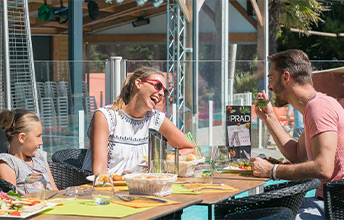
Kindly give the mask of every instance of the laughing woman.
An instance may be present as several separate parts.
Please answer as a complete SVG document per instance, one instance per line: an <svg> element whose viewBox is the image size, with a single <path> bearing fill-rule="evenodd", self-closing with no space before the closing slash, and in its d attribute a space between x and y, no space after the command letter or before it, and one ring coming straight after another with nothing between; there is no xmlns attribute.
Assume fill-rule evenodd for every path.
<svg viewBox="0 0 344 220"><path fill-rule="evenodd" d="M194 145L188 141L185 135L161 112L155 109L156 105L164 99L168 94L166 87L166 80L162 72L152 68L144 67L136 70L132 75L128 76L122 88L120 95L115 100L113 105L104 107L97 110L94 114L88 133L91 146L88 151L84 160L83 169L96 173L113 173L120 174L126 170L137 171L141 169L138 165L145 163L144 156L148 156L148 134L150 128L158 131L167 138L169 144L174 147L180 147L180 154L194 153Z"/></svg>

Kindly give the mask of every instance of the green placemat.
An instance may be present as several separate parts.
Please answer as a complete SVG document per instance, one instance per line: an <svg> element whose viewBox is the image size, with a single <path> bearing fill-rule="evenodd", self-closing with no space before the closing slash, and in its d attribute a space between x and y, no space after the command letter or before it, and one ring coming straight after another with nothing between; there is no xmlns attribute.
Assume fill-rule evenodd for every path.
<svg viewBox="0 0 344 220"><path fill-rule="evenodd" d="M93 200L75 199L77 200L57 199L62 201L65 204L61 206L56 206L49 210L43 211L45 212L41 212L45 214L66 215L92 216L95 217L111 217L120 218L135 214L147 210L151 208L133 208L125 206L112 203L108 205L102 205L100 206L95 204Z"/></svg>
<svg viewBox="0 0 344 220"><path fill-rule="evenodd" d="M201 192L194 192L185 187L181 184L173 184L172 189L172 193L177 194L201 194Z"/></svg>

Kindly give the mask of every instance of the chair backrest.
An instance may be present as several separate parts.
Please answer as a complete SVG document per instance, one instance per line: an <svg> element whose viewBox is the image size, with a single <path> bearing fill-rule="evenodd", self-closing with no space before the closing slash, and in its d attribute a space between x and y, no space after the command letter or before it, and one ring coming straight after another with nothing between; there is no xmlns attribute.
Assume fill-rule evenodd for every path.
<svg viewBox="0 0 344 220"><path fill-rule="evenodd" d="M230 200L225 201L215 204L215 219L223 219L226 214L230 213L241 212L245 212L253 209L273 207L285 207L291 209L293 213L293 219L296 216L306 193L310 190L314 189L320 186L320 181L317 179L308 179L304 180L299 180L286 182L272 185L265 187L263 193L251 196Z"/></svg>
<svg viewBox="0 0 344 220"><path fill-rule="evenodd" d="M85 178L89 175L88 174L79 169L59 163L49 162L49 166L56 185L59 190L61 190L65 189L70 186L76 186L86 184L90 182Z"/></svg>
<svg viewBox="0 0 344 220"><path fill-rule="evenodd" d="M7 192L11 191L11 190L15 192L16 192L16 187L12 184L5 180L1 178L0 179L0 191Z"/></svg>
<svg viewBox="0 0 344 220"><path fill-rule="evenodd" d="M79 169L81 169L83 164L83 162L87 152L87 149L63 149L65 150L56 151L52 156L52 161L58 163L63 164L67 164Z"/></svg>
<svg viewBox="0 0 344 220"><path fill-rule="evenodd" d="M326 219L344 219L344 179L340 180L327 183L324 184L324 190L323 194L325 210L325 215Z"/></svg>
<svg viewBox="0 0 344 220"><path fill-rule="evenodd" d="M228 220L233 219L237 219L243 220L241 219L250 220L254 219L265 220L292 220L294 219L293 212L289 208L281 207L277 207L273 208L266 208L256 209L245 212L227 214L224 219L228 219Z"/></svg>

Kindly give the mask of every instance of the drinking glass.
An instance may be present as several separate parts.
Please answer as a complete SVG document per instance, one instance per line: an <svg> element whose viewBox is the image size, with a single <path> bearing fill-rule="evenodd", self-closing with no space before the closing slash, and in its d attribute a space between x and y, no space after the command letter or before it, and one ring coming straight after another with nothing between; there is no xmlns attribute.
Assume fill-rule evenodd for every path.
<svg viewBox="0 0 344 220"><path fill-rule="evenodd" d="M37 198L43 200L45 199L47 182L46 181L43 175L44 174L36 173L32 173L27 176L25 180L24 187L25 194L30 194L29 197L32 198Z"/></svg>
<svg viewBox="0 0 344 220"><path fill-rule="evenodd" d="M97 205L105 205L110 204L110 203L114 197L115 192L114 191L113 181L111 175L109 174L96 174L94 178L92 194L92 197L94 201Z"/></svg>
<svg viewBox="0 0 344 220"><path fill-rule="evenodd" d="M199 163L195 168L194 175L196 184L199 183L210 183L210 185L213 181L213 171L212 164L210 163Z"/></svg>
<svg viewBox="0 0 344 220"><path fill-rule="evenodd" d="M215 167L218 169L222 169L227 166L229 165L229 151L227 147L227 146L222 145L220 146L216 146L215 155Z"/></svg>
<svg viewBox="0 0 344 220"><path fill-rule="evenodd" d="M210 163L211 163L213 158L212 157L212 150L213 152L212 146L208 145L203 145L205 146L200 146L202 156L205 158L205 162Z"/></svg>

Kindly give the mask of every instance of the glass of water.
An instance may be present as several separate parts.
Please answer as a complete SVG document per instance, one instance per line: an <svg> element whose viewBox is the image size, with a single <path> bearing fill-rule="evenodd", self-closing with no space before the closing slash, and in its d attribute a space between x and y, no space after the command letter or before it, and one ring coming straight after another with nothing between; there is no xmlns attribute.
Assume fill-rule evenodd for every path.
<svg viewBox="0 0 344 220"><path fill-rule="evenodd" d="M220 146L216 146L215 149L216 149L215 156L215 167L218 169L223 169L223 168L228 166L229 164L229 160L230 156L229 155L229 151L227 147L228 146L222 145Z"/></svg>
<svg viewBox="0 0 344 220"><path fill-rule="evenodd" d="M110 204L110 203L114 197L115 193L114 190L113 182L112 178L110 174L96 174L94 178L93 184L92 197L94 201L97 205L105 205Z"/></svg>
<svg viewBox="0 0 344 220"><path fill-rule="evenodd" d="M213 181L213 176L214 172L213 171L212 164L210 163L206 163L206 162L204 163L199 163L195 168L194 175L195 179L195 183L207 183L211 184Z"/></svg>
<svg viewBox="0 0 344 220"><path fill-rule="evenodd" d="M25 194L29 194L28 197L33 198L37 198L43 200L45 199L47 183L45 178L44 178L43 174L37 173L32 173L27 176L25 180L24 187Z"/></svg>

